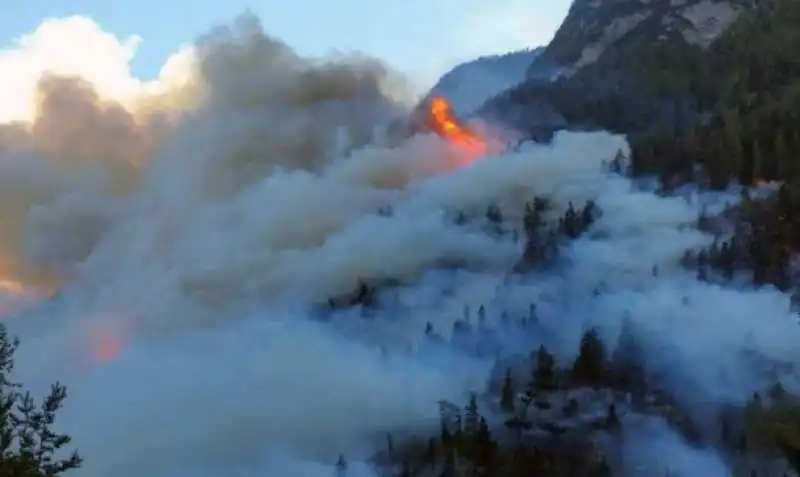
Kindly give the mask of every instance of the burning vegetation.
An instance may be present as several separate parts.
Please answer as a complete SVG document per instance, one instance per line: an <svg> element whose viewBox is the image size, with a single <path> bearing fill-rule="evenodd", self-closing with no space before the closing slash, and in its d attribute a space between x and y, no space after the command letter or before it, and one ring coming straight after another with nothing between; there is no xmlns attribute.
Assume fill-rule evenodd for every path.
<svg viewBox="0 0 800 477"><path fill-rule="evenodd" d="M433 96L422 101L406 120L395 123L389 129L389 136L398 143L417 134L434 133L454 146L464 158L458 162L461 165L469 164L492 152L498 152L503 148L495 147L493 142L484 132L480 131L457 116L450 101L442 96Z"/></svg>
<svg viewBox="0 0 800 477"><path fill-rule="evenodd" d="M428 102L429 126L436 134L450 142L466 152L471 156L477 158L487 153L487 143L482 137L465 125L464 125L456 118L451 105L444 97L438 96L433 98Z"/></svg>

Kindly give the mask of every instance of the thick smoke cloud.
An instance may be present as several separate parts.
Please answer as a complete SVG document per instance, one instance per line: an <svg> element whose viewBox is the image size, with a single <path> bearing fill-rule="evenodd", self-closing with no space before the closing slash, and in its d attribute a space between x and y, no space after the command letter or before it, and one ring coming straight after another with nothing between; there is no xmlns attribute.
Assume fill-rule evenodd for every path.
<svg viewBox="0 0 800 477"><path fill-rule="evenodd" d="M446 334L466 304L489 304L490 319L504 310L523 313L536 300L547 332L542 337L564 360L571 357L584 326L595 325L612 341L627 316L642 330L652 367L678 384L692 383L696 401L714 402L740 400L765 377L744 351L796 363L798 331L784 295L772 290L738 290L699 283L678 265L684 250L713 242L693 226L699 210L729 198L698 195L689 198L657 196L621 177L607 173L602 164L628 148L623 138L602 133L557 135L551 146L528 146L462 167L461 152L436 137L422 134L391 146L380 128L409 112L403 79L374 59L351 57L311 61L264 33L255 19L247 15L202 37L183 57L182 66L154 84L135 83L116 98L83 78L48 75L38 80L35 114L0 129L0 272L43 293L58 289L56 296L5 320L22 339L19 374L37 390L59 378L71 391L62 422L85 456L84 476L195 475L329 475L339 452L362 460L389 431L401 434L430 426L439 399L462 400L468 391L482 388L491 364L456 355L405 357L404 349L419 340L427 321ZM520 255L520 244L451 224L447 211L483 212L489 202L500 204L509 228L518 227L524 204L535 194L550 196L557 211L594 199L604 212L588 235L569 246L557 271L511 281L506 275ZM325 325L318 321L312 305L353 289L360 279L391 279L404 284L370 319L345 313ZM688 456L715 472L724 467L711 453ZM676 438L654 426L671 453L686 450ZM465 265L461 271L433 269L452 262ZM381 346L392 350L388 364L380 359Z"/></svg>

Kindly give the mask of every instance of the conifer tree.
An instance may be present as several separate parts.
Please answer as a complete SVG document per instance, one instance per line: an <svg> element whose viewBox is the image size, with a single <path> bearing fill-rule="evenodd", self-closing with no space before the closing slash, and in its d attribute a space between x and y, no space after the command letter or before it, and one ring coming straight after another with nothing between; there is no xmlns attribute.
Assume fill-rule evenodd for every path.
<svg viewBox="0 0 800 477"><path fill-rule="evenodd" d="M536 360L536 365L533 378L533 385L534 389L540 392L551 392L558 389L558 383L554 357L549 352L544 345L541 345L537 351Z"/></svg>
<svg viewBox="0 0 800 477"><path fill-rule="evenodd" d="M433 437L428 440L428 445L425 454L423 458L423 463L429 465L431 469L435 469L438 462L438 457L436 441Z"/></svg>
<svg viewBox="0 0 800 477"><path fill-rule="evenodd" d="M607 357L605 348L595 329L589 329L583 335L580 344L579 354L573 365L572 372L572 378L577 384L588 385L594 388L600 387L604 382L606 377L607 363Z"/></svg>
<svg viewBox="0 0 800 477"><path fill-rule="evenodd" d="M491 432L485 418L481 417L480 419L477 433L474 438L474 446L472 458L473 468L473 475L477 477L488 477L493 475L495 464L496 444L492 437Z"/></svg>
<svg viewBox="0 0 800 477"><path fill-rule="evenodd" d="M621 422L618 415L616 405L612 403L609 405L605 421L605 425L607 429L613 432L618 431L621 427Z"/></svg>
<svg viewBox="0 0 800 477"><path fill-rule="evenodd" d="M338 459L335 465L335 477L346 477L347 473L348 465L343 454L340 454Z"/></svg>
<svg viewBox="0 0 800 477"><path fill-rule="evenodd" d="M480 420L480 416L478 412L477 398L475 394L472 392L468 403L464 410L463 417L463 431L467 438L474 436L477 432Z"/></svg>
<svg viewBox="0 0 800 477"><path fill-rule="evenodd" d="M637 338L634 324L630 317L626 317L623 322L617 346L612 355L612 366L615 377L615 386L622 391L630 392L635 395L640 395L645 391L646 385L645 362L645 353Z"/></svg>
<svg viewBox="0 0 800 477"><path fill-rule="evenodd" d="M511 413L515 411L513 382L512 380L511 369L510 367L506 369L503 385L501 391L501 400L500 405L504 412Z"/></svg>
<svg viewBox="0 0 800 477"><path fill-rule="evenodd" d="M410 477L412 476L411 469L409 462L405 459L402 464L401 470L399 476L400 477Z"/></svg>
<svg viewBox="0 0 800 477"><path fill-rule="evenodd" d="M0 322L0 477L55 477L81 466L82 458L75 452L65 459L55 457L71 442L71 437L53 431L51 427L56 419L56 413L62 406L67 395L65 387L59 383L52 385L50 392L38 406L29 392L21 392L19 384L12 381L10 376L13 369L13 357L19 342L10 338L4 325Z"/></svg>
<svg viewBox="0 0 800 477"><path fill-rule="evenodd" d="M528 384L525 394L525 406L533 403L538 407L544 409L550 406L547 397L549 393L558 389L558 377L555 365L555 359L547 350L545 346L541 344L535 356L535 362L531 380Z"/></svg>

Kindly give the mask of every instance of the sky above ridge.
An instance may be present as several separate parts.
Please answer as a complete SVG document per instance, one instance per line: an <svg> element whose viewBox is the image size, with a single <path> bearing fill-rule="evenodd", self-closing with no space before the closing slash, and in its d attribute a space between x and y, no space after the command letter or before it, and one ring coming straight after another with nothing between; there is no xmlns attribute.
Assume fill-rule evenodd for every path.
<svg viewBox="0 0 800 477"><path fill-rule="evenodd" d="M380 2L373 0L267 0L214 2L191 0L116 2L105 0L27 0L23 2L7 2L0 17L0 55L18 48L17 41L21 36L32 34L45 19L77 15L91 19L105 31L117 36L122 43L127 38L136 38L134 55L130 62L132 75L144 78L155 77L167 59L183 44L189 43L216 24L229 22L238 14L249 10L260 18L267 32L283 40L302 54L318 56L333 51L361 51L383 59L404 72L418 83L429 83L457 63L480 55L538 46L547 43L566 14L571 0L551 0L544 2L524 0L406 0L399 2Z"/></svg>

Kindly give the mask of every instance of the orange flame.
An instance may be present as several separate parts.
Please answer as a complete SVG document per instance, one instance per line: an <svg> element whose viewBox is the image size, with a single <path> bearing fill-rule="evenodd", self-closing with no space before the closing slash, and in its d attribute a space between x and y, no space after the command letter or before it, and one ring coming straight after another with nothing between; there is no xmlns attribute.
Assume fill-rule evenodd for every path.
<svg viewBox="0 0 800 477"><path fill-rule="evenodd" d="M479 135L463 126L459 122L454 115L450 104L444 97L433 97L430 101L429 111L433 130L440 136L476 158L487 153L487 144Z"/></svg>

